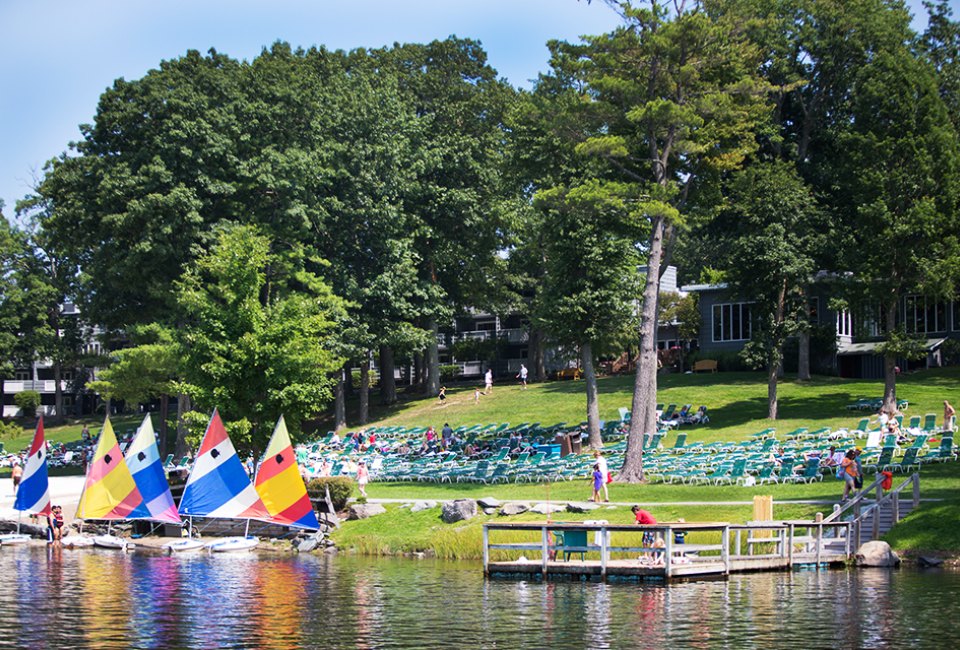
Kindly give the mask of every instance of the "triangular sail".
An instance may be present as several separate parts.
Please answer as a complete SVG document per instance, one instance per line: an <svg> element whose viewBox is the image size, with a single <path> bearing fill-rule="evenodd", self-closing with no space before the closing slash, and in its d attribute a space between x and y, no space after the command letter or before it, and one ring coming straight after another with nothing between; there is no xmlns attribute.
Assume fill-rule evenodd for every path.
<svg viewBox="0 0 960 650"><path fill-rule="evenodd" d="M49 515L51 511L51 504L46 457L46 448L43 421L42 415L38 422L36 430L25 465L20 485L17 490L14 505L15 510L42 515Z"/></svg>
<svg viewBox="0 0 960 650"><path fill-rule="evenodd" d="M125 462L110 421L106 417L93 458L88 469L83 491L77 511L77 519L117 519L150 518L150 514L143 506L143 499Z"/></svg>
<svg viewBox="0 0 960 650"><path fill-rule="evenodd" d="M186 485L179 509L180 516L199 516L220 518L255 519L270 520L270 515L250 481L226 431L218 412L215 410L208 426Z"/></svg>
<svg viewBox="0 0 960 650"><path fill-rule="evenodd" d="M318 529L319 525L300 473L298 464L284 420L282 415L278 421L265 453L264 458L256 474L255 487L273 522L305 528Z"/></svg>
<svg viewBox="0 0 960 650"><path fill-rule="evenodd" d="M143 499L143 507L151 519L178 524L182 523L172 497L158 449L150 415L147 414L126 452L126 464Z"/></svg>

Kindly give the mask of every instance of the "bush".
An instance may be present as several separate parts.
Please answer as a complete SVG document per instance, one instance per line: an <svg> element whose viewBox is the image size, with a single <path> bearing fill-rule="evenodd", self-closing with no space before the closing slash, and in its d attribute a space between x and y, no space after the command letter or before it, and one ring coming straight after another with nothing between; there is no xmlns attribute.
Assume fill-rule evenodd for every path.
<svg viewBox="0 0 960 650"><path fill-rule="evenodd" d="M375 369L371 368L368 374L368 388L373 389L378 385L379 379L379 374ZM351 371L351 382L355 390L359 390L361 386L361 374L359 369Z"/></svg>
<svg viewBox="0 0 960 650"><path fill-rule="evenodd" d="M40 392L30 390L23 391L14 395L14 402L21 410L24 416L28 417L32 417L36 416L37 410L41 404L41 399Z"/></svg>
<svg viewBox="0 0 960 650"><path fill-rule="evenodd" d="M320 477L311 479L307 485L307 491L309 496L313 499L323 499L325 495L325 488L329 488L330 496L335 510L340 511L346 508L347 503L353 492L354 486L354 482L351 478L343 476L336 477Z"/></svg>
<svg viewBox="0 0 960 650"><path fill-rule="evenodd" d="M22 428L13 422L7 422L0 420L0 438L7 439L16 437L23 432Z"/></svg>
<svg viewBox="0 0 960 650"><path fill-rule="evenodd" d="M459 365L452 364L450 365L441 365L439 368L441 382L448 382L453 380L460 374L461 370Z"/></svg>

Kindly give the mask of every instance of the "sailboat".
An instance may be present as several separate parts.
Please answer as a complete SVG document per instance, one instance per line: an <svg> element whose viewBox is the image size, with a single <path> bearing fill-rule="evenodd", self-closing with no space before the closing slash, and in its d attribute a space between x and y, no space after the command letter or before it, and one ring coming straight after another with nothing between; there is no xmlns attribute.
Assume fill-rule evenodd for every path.
<svg viewBox="0 0 960 650"><path fill-rule="evenodd" d="M21 544L30 540L30 536L20 533L20 520L23 512L47 516L51 515L51 504L46 457L46 449L44 432L43 419L41 414L25 465L20 485L17 490L14 506L20 513L16 533L0 534L0 545L8 545Z"/></svg>
<svg viewBox="0 0 960 650"><path fill-rule="evenodd" d="M140 518L151 518L149 511L144 507L143 498L124 459L108 416L104 423L93 458L89 467L76 515L78 519L118 520ZM92 541L97 547L125 550L132 550L132 545L126 540L112 534L109 529L107 534L95 536Z"/></svg>
<svg viewBox="0 0 960 650"><path fill-rule="evenodd" d="M282 414L277 423L264 455L264 459L257 471L254 485L273 522L300 528L315 530L319 529L319 523L309 498Z"/></svg>
<svg viewBox="0 0 960 650"><path fill-rule="evenodd" d="M249 536L249 519L270 520L270 515L250 481L223 424L218 412L214 410L180 501L179 511L181 516L239 519L247 519L247 527L244 536L223 538L207 544L206 548L212 552L232 552L252 550L259 542L258 538Z"/></svg>

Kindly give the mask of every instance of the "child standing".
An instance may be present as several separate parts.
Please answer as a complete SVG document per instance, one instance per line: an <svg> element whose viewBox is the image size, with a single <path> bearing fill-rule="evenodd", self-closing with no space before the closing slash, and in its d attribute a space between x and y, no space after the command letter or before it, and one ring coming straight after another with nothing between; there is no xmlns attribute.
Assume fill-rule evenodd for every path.
<svg viewBox="0 0 960 650"><path fill-rule="evenodd" d="M593 464L593 496L591 500L594 502L600 502L601 498L600 493L605 479L600 469L599 464Z"/></svg>

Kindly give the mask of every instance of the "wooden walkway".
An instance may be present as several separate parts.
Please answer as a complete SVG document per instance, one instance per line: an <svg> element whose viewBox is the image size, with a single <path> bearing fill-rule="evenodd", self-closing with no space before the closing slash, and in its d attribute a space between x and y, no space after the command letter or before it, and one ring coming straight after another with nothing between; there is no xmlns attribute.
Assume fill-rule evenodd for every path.
<svg viewBox="0 0 960 650"><path fill-rule="evenodd" d="M718 523L667 523L645 526L608 524L604 522L536 522L483 524L484 573L489 578L564 580L664 580L724 576L737 572L790 569L807 566L818 568L847 562L853 550L849 522L822 522L804 520L740 524ZM645 546L642 533L649 533Z"/></svg>

